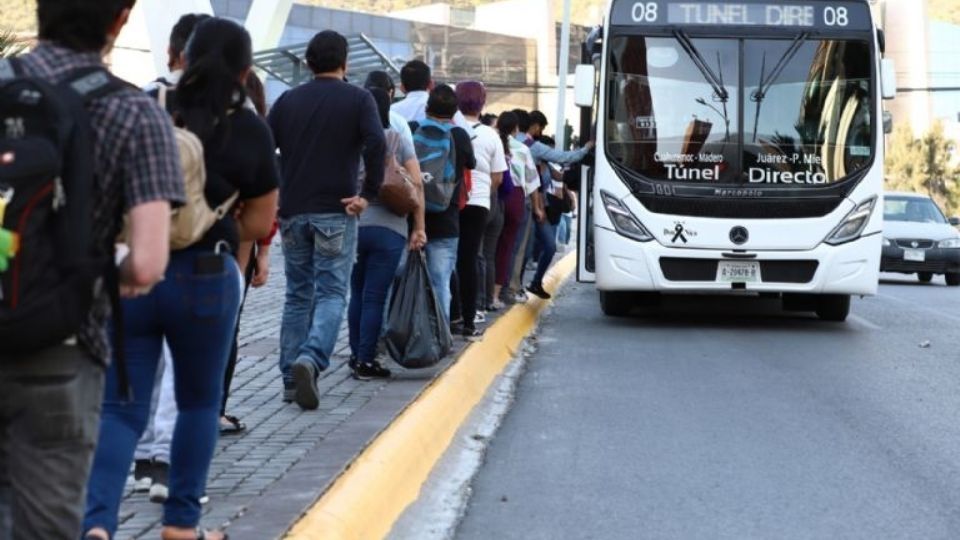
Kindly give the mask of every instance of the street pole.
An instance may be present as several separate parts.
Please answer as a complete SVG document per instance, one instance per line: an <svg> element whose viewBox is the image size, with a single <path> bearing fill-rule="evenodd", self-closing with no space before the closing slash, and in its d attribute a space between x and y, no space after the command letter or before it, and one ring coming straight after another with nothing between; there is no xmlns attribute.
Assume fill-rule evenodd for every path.
<svg viewBox="0 0 960 540"><path fill-rule="evenodd" d="M561 149L565 147L566 128L565 130L566 120L565 114L566 108L566 93L569 68L570 34L571 4L571 0L564 0L563 17L559 61L559 80L558 78L557 110L555 134L556 148Z"/></svg>

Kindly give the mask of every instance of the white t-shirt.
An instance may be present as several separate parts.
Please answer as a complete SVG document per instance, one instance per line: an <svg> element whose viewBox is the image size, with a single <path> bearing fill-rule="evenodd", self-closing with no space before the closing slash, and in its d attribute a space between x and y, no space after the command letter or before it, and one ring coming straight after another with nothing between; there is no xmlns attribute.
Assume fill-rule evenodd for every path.
<svg viewBox="0 0 960 540"><path fill-rule="evenodd" d="M540 187L540 179L538 170L529 148L521 142L511 137L509 141L511 153L510 164L511 178L516 189L523 189L526 197L528 197Z"/></svg>
<svg viewBox="0 0 960 540"><path fill-rule="evenodd" d="M487 126L480 124L474 127L474 135L472 143L477 165L471 174L472 180L472 186L467 204L490 209L492 185L492 174L501 173L507 170L507 165L502 141L497 131Z"/></svg>

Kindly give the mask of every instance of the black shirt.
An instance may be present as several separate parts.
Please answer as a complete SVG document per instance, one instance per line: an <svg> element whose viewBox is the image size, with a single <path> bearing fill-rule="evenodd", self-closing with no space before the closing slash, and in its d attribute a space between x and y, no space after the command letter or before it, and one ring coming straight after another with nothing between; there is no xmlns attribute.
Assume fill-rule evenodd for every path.
<svg viewBox="0 0 960 540"><path fill-rule="evenodd" d="M243 107L228 116L226 129L219 130L211 140L203 144L207 178L205 186L205 196L212 209L225 202L235 193L239 193L239 201L253 199L266 195L278 187L279 177L275 157L275 146L269 127L256 113ZM238 251L239 237L237 223L232 214L228 214L211 228L193 247L213 250L220 241L225 241L233 253Z"/></svg>
<svg viewBox="0 0 960 540"><path fill-rule="evenodd" d="M269 116L269 123L281 155L280 216L286 218L301 214L322 213L345 213L341 200L357 195L359 162L362 154L367 174L359 194L368 200L374 200L383 181L385 146L384 130L372 95L366 90L332 78L316 79L284 93L274 105Z"/></svg>
<svg viewBox="0 0 960 540"><path fill-rule="evenodd" d="M459 237L459 208L460 192L463 188L465 170L472 170L477 166L470 137L466 131L459 127L454 127L451 131L453 137L456 153L456 176L457 185L453 194L450 205L446 211L433 213L428 211L425 216L426 234L428 239L436 239Z"/></svg>

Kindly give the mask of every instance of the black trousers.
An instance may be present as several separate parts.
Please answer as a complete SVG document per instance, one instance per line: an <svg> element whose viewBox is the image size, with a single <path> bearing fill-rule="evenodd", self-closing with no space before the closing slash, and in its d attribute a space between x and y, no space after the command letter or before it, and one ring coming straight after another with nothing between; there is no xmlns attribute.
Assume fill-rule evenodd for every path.
<svg viewBox="0 0 960 540"><path fill-rule="evenodd" d="M220 414L223 417L226 413L226 406L232 384L232 380L234 376L238 358L240 319L249 288L256 269L257 248L254 246L251 251L250 257L247 266L243 271L244 279L244 290L242 298L230 354L226 368L224 379L223 392Z"/></svg>
<svg viewBox="0 0 960 540"><path fill-rule="evenodd" d="M474 322L477 310L477 292L479 273L478 263L480 252L480 248L486 228L489 210L483 207L468 205L460 212L460 236L458 249L457 268L464 331L472 331L475 327Z"/></svg>

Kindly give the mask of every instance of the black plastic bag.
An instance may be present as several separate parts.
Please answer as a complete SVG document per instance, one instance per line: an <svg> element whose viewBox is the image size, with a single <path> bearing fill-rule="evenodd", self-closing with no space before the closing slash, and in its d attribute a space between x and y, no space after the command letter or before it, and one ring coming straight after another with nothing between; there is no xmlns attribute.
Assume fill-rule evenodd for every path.
<svg viewBox="0 0 960 540"><path fill-rule="evenodd" d="M448 325L444 321L442 310L430 282L424 252L409 252L403 274L395 284L388 315L387 328L385 339L387 350L394 361L406 368L426 368L435 365L447 355L452 348L452 339Z"/></svg>

